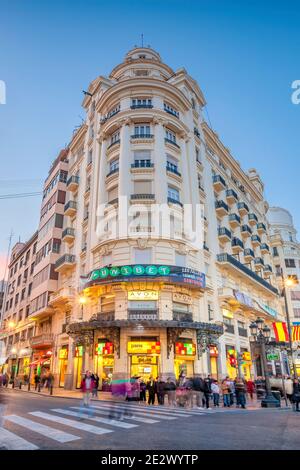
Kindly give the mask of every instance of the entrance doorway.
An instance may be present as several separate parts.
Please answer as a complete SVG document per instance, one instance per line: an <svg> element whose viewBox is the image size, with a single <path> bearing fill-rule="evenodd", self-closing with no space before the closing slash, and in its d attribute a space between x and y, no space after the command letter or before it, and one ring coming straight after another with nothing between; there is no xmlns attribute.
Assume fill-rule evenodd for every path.
<svg viewBox="0 0 300 470"><path fill-rule="evenodd" d="M192 377L194 374L194 362L191 358L190 360L186 358L185 359L179 358L175 358L174 361L174 366L176 379L179 379L180 374L184 373L186 377Z"/></svg>
<svg viewBox="0 0 300 470"><path fill-rule="evenodd" d="M132 355L131 358L131 372L130 370L131 377L136 376L141 377L145 383L150 380L151 375L155 380L158 376L158 357L149 355Z"/></svg>

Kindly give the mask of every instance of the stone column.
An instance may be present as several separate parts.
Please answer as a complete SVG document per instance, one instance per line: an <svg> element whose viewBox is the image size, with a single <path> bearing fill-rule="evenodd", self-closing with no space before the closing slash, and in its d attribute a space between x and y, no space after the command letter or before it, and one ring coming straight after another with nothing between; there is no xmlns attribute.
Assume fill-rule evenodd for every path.
<svg viewBox="0 0 300 470"><path fill-rule="evenodd" d="M119 169L119 184L118 193L119 203L118 207L119 231L119 237L126 237L128 233L128 210L130 202L130 197L132 193L131 175L130 168L131 161L130 142L130 121L126 120L123 124L120 131L120 142Z"/></svg>
<svg viewBox="0 0 300 470"><path fill-rule="evenodd" d="M161 362L160 373L159 375L166 381L168 377L175 381L174 356L174 349L173 345L169 353L169 358L168 355L167 332L167 329L165 329L160 331L161 356Z"/></svg>
<svg viewBox="0 0 300 470"><path fill-rule="evenodd" d="M68 390L72 390L73 389L74 379L74 350L75 348L73 339L69 336L68 353L68 357L67 372L65 375L65 381L64 388Z"/></svg>
<svg viewBox="0 0 300 470"><path fill-rule="evenodd" d="M165 130L163 124L164 121L160 119L153 121L155 126L154 136L155 140L154 147L154 164L155 178L154 182L155 198L157 204L167 204L167 196L168 190L166 172L166 159L165 140L164 142L165 134Z"/></svg>
<svg viewBox="0 0 300 470"><path fill-rule="evenodd" d="M124 380L130 378L129 362L127 350L127 331L121 328L120 337L120 356L115 349L114 358L113 380Z"/></svg>

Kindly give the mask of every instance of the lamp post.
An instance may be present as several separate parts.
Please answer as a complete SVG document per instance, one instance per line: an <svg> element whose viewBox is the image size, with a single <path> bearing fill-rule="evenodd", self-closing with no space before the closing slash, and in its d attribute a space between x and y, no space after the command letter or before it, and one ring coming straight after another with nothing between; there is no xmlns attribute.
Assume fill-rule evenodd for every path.
<svg viewBox="0 0 300 470"><path fill-rule="evenodd" d="M290 276L289 276L285 279L284 280L283 271L281 267L282 288L282 295L284 296L286 317L288 329L289 339L289 346L291 357L291 361L293 369L293 375L294 379L298 379L297 374L296 367L294 362L292 344L292 332L289 313L288 303L286 289L287 287L291 287L297 284L298 284L298 282L294 277Z"/></svg>
<svg viewBox="0 0 300 470"><path fill-rule="evenodd" d="M83 320L83 308L86 303L87 300L86 297L82 296L80 297L79 298L79 302L81 306L81 311L80 320Z"/></svg>
<svg viewBox="0 0 300 470"><path fill-rule="evenodd" d="M251 333L253 342L257 342L261 348L261 354L263 370L263 373L265 377L266 391L265 398L262 399L261 404L262 407L271 408L280 406L280 402L272 395L270 381L267 369L266 344L268 344L270 337L271 330L264 322L261 318L257 318L255 322L251 323L250 328Z"/></svg>

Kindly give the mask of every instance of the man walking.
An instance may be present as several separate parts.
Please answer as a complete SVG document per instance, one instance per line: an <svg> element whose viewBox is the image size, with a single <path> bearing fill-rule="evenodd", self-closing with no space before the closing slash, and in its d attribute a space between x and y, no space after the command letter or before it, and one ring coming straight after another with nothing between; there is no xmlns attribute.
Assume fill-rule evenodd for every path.
<svg viewBox="0 0 300 470"><path fill-rule="evenodd" d="M211 387L211 379L209 375L208 376L208 377L204 379L204 394L205 404L207 409L211 409L209 405L209 400L212 392Z"/></svg>
<svg viewBox="0 0 300 470"><path fill-rule="evenodd" d="M202 407L203 401L204 391L205 385L204 387L204 382L200 375L196 375L193 379L193 389L194 393L196 396L196 404L197 408L202 409L203 409L203 405Z"/></svg>
<svg viewBox="0 0 300 470"><path fill-rule="evenodd" d="M91 395L95 385L90 371L86 371L86 373L81 383L81 388L83 395L83 404L80 411L80 417L82 420L82 416L86 407L88 414L93 415L93 411L90 407L90 403Z"/></svg>
<svg viewBox="0 0 300 470"><path fill-rule="evenodd" d="M148 399L148 405L154 405L155 399L155 395L157 391L157 384L151 375L150 378L147 384L147 388L149 396Z"/></svg>

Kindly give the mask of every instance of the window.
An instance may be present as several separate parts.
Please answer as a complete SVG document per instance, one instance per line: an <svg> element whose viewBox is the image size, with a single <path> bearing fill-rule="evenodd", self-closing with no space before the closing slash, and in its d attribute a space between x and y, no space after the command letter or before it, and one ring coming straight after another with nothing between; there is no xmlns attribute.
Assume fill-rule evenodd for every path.
<svg viewBox="0 0 300 470"><path fill-rule="evenodd" d="M140 150L134 152L134 166L137 167L145 167L150 166L151 162L151 151L149 150Z"/></svg>
<svg viewBox="0 0 300 470"><path fill-rule="evenodd" d="M179 190L176 188L169 186L168 189L168 198L169 198L176 201L180 201L180 197Z"/></svg>
<svg viewBox="0 0 300 470"><path fill-rule="evenodd" d="M175 264L176 266L185 267L186 265L186 255L176 252L175 253Z"/></svg>
<svg viewBox="0 0 300 470"><path fill-rule="evenodd" d="M21 282L21 275L19 275L18 278L17 282L17 286L19 286Z"/></svg>
<svg viewBox="0 0 300 470"><path fill-rule="evenodd" d="M171 114L179 118L179 112L173 108L173 107L166 103L164 103L164 110L170 114Z"/></svg>
<svg viewBox="0 0 300 470"><path fill-rule="evenodd" d="M21 294L21 301L23 301L25 297L25 290L27 289L23 288Z"/></svg>
<svg viewBox="0 0 300 470"><path fill-rule="evenodd" d="M134 128L134 135L137 136L141 136L139 137L146 136L150 136L150 125L146 124L139 124L141 125L136 125Z"/></svg>
<svg viewBox="0 0 300 470"><path fill-rule="evenodd" d="M289 232L289 241L292 242L293 242L293 236L291 232Z"/></svg>
<svg viewBox="0 0 300 470"><path fill-rule="evenodd" d="M196 146L195 151L196 157L196 161L200 162L200 152L198 148Z"/></svg>
<svg viewBox="0 0 300 470"><path fill-rule="evenodd" d="M196 103L194 98L191 98L191 101L192 109L196 109Z"/></svg>
<svg viewBox="0 0 300 470"><path fill-rule="evenodd" d="M100 299L100 305L101 313L103 313L114 312L115 308L115 297L113 296L102 296Z"/></svg>
<svg viewBox="0 0 300 470"><path fill-rule="evenodd" d="M152 100L150 99L132 99L131 104L132 107L134 108L151 107L152 107Z"/></svg>
<svg viewBox="0 0 300 470"><path fill-rule="evenodd" d="M28 275L28 268L24 271L23 282L25 283L27 281Z"/></svg>
<svg viewBox="0 0 300 470"><path fill-rule="evenodd" d="M151 194L152 182L148 180L144 180L146 181L134 181L134 194Z"/></svg>
<svg viewBox="0 0 300 470"><path fill-rule="evenodd" d="M278 248L277 247L273 247L273 256L276 257L277 256L278 257L279 256L278 252Z"/></svg>
<svg viewBox="0 0 300 470"><path fill-rule="evenodd" d="M213 309L212 304L208 303L208 320L211 321L214 319L214 313Z"/></svg>
<svg viewBox="0 0 300 470"><path fill-rule="evenodd" d="M281 276L281 266L279 265L275 265L276 272L276 276Z"/></svg>
<svg viewBox="0 0 300 470"><path fill-rule="evenodd" d="M35 244L33 246L33 254L37 253L36 252L37 246L37 242L35 242Z"/></svg>
<svg viewBox="0 0 300 470"><path fill-rule="evenodd" d="M285 259L285 266L289 268L294 268L296 267L295 260L296 259Z"/></svg>
<svg viewBox="0 0 300 470"><path fill-rule="evenodd" d="M32 284L31 282L28 286L28 296L30 296L32 288Z"/></svg>
<svg viewBox="0 0 300 470"><path fill-rule="evenodd" d="M92 125L89 130L89 138L92 139L94 138L94 126Z"/></svg>
<svg viewBox="0 0 300 470"><path fill-rule="evenodd" d="M103 266L108 266L112 264L112 254L107 254L109 255L104 255L102 258L102 262Z"/></svg>
<svg viewBox="0 0 300 470"><path fill-rule="evenodd" d="M92 164L92 154L93 154L92 150L89 150L88 154L88 158L87 162L88 166L91 162Z"/></svg>
<svg viewBox="0 0 300 470"><path fill-rule="evenodd" d="M291 291L291 300L295 300L300 301L300 291Z"/></svg>
<svg viewBox="0 0 300 470"><path fill-rule="evenodd" d="M115 132L113 135L112 133L111 140L111 144L112 144L116 143L120 141L120 131Z"/></svg>
<svg viewBox="0 0 300 470"><path fill-rule="evenodd" d="M28 305L27 307L26 305L26 310L25 317L26 319L29 315L30 309L30 305Z"/></svg>
<svg viewBox="0 0 300 470"><path fill-rule="evenodd" d="M167 163L167 170L172 172L174 173L178 173L178 160L172 156L168 154L166 155Z"/></svg>
<svg viewBox="0 0 300 470"><path fill-rule="evenodd" d="M245 329L245 323L241 321L238 321L237 324L238 324L238 328Z"/></svg>
<svg viewBox="0 0 300 470"><path fill-rule="evenodd" d="M18 304L19 298L19 294L16 294L15 298L15 302L14 305L16 306Z"/></svg>
<svg viewBox="0 0 300 470"><path fill-rule="evenodd" d="M166 130L166 139L174 143L176 143L176 134L170 131L171 130Z"/></svg>
<svg viewBox="0 0 300 470"><path fill-rule="evenodd" d="M18 319L19 322L22 321L23 317L23 310L22 308L19 312Z"/></svg>
<svg viewBox="0 0 300 470"><path fill-rule="evenodd" d="M295 308L293 309L294 315L295 318L300 318L300 308Z"/></svg>
<svg viewBox="0 0 300 470"><path fill-rule="evenodd" d="M189 305L184 303L178 302L173 302L173 310L177 312L188 313L190 309L189 310Z"/></svg>
<svg viewBox="0 0 300 470"><path fill-rule="evenodd" d="M119 170L119 160L118 158L113 160L110 163L110 172L115 172Z"/></svg>
<svg viewBox="0 0 300 470"><path fill-rule="evenodd" d="M134 248L134 263L137 264L147 264L151 263L152 259L152 249L150 248L146 249L142 249Z"/></svg>

